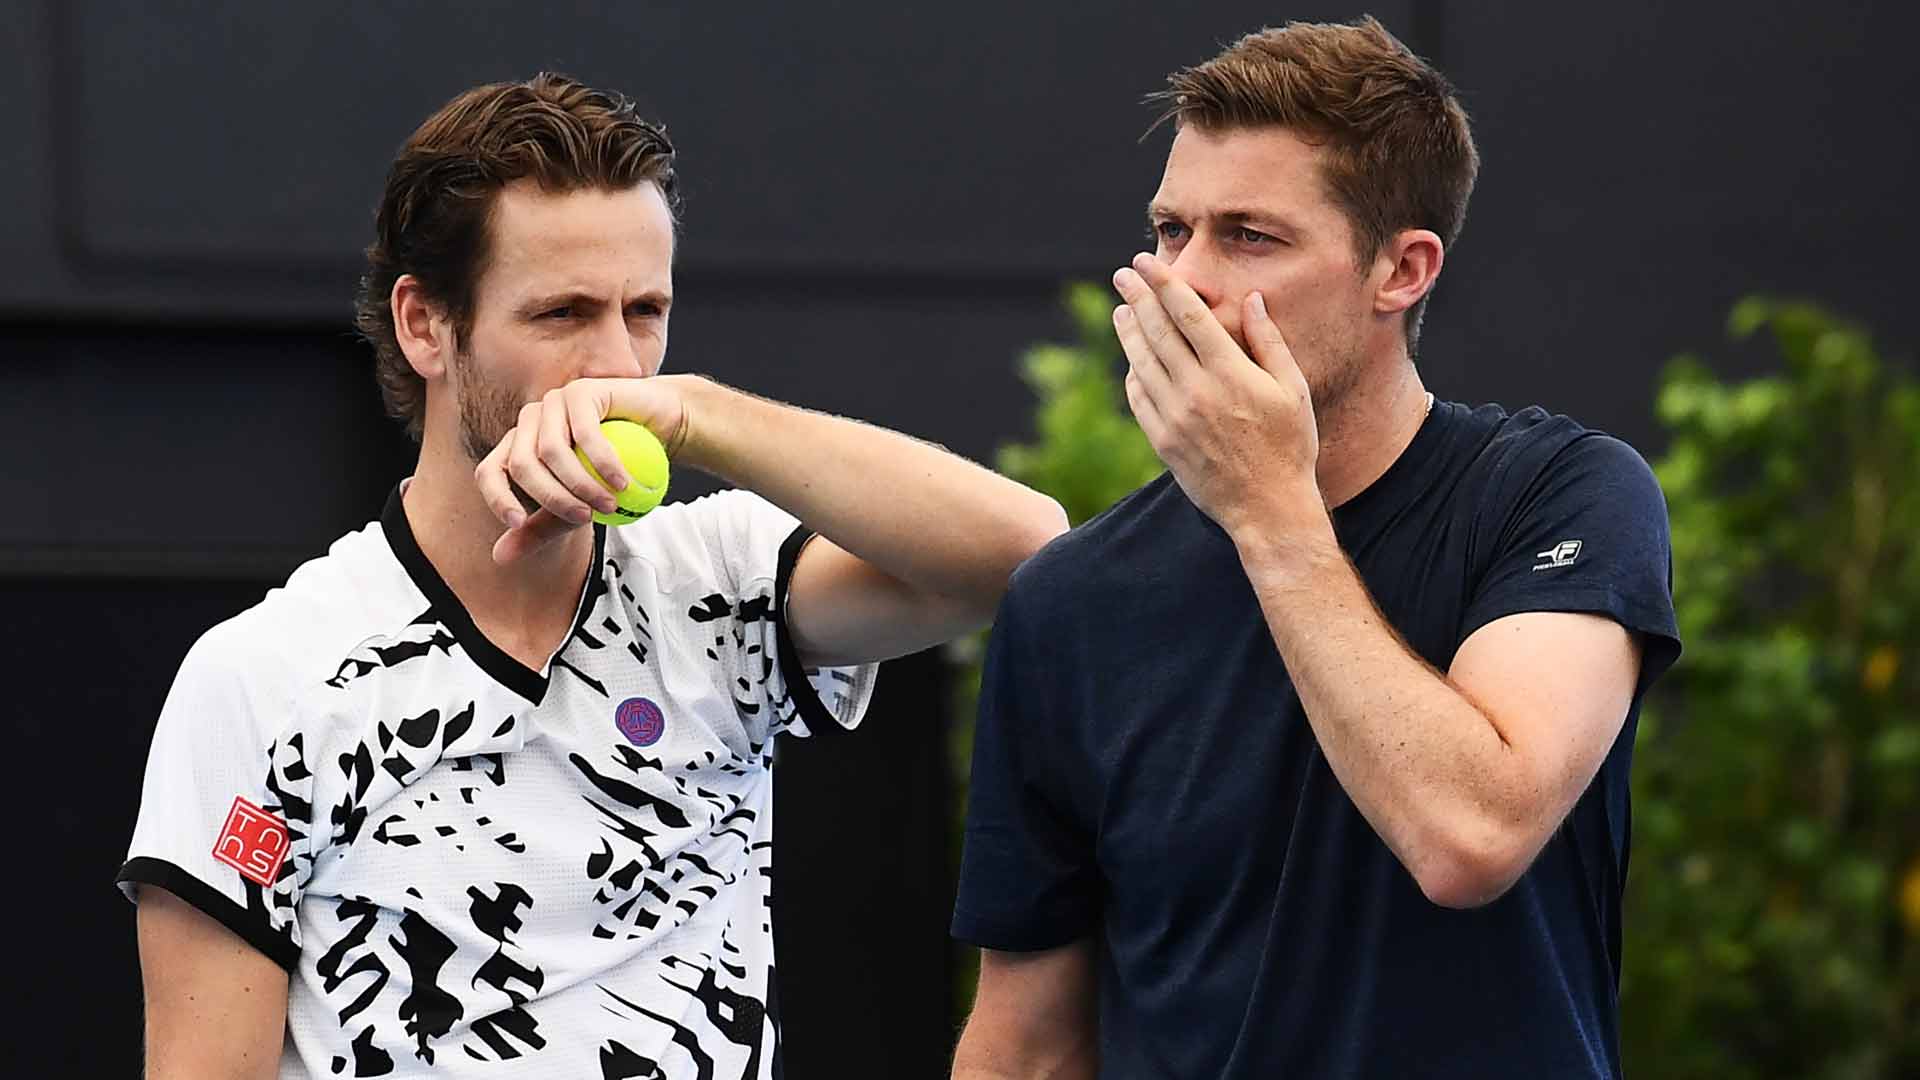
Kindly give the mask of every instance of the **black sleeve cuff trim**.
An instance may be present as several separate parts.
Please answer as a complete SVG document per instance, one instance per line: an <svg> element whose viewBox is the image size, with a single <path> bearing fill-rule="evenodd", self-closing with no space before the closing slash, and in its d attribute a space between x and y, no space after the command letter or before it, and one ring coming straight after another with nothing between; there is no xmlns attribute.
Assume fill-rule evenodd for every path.
<svg viewBox="0 0 1920 1080"><path fill-rule="evenodd" d="M809 734L817 738L845 735L845 729L828 711L807 677L789 628L786 613L793 572L802 549L816 534L804 524L796 527L783 542L779 550L775 586L775 615L778 661L787 692L794 702L801 719L805 721Z"/></svg>
<svg viewBox="0 0 1920 1080"><path fill-rule="evenodd" d="M152 857L136 857L128 861L116 876L115 883L136 883L163 888L217 921L291 974L298 965L300 949L289 937L260 922L257 916L232 899L173 863Z"/></svg>

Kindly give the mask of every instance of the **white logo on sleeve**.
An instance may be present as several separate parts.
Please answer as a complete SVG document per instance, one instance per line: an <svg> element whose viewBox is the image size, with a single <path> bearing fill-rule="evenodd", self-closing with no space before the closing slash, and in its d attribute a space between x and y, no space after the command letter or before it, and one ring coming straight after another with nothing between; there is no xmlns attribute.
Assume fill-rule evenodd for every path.
<svg viewBox="0 0 1920 1080"><path fill-rule="evenodd" d="M1533 566L1534 571L1565 567L1573 563L1581 552L1583 543L1580 539L1561 541L1549 550L1537 553L1536 557L1545 561Z"/></svg>

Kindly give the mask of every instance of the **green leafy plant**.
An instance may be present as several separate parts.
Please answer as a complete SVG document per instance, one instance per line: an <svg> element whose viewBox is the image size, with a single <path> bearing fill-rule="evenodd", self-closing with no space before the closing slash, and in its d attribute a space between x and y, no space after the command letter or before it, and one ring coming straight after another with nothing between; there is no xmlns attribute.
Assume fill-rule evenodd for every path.
<svg viewBox="0 0 1920 1080"><path fill-rule="evenodd" d="M1684 1078L1920 1078L1920 645L1920 383L1881 360L1867 334L1811 304L1749 298L1731 313L1731 331L1741 339L1766 330L1785 362L1781 373L1729 385L1692 357L1675 360L1662 379L1657 411L1673 440L1656 469L1670 504L1677 609L1687 654L1647 703L1638 736L1622 1001L1626 1065L1633 1076Z"/></svg>

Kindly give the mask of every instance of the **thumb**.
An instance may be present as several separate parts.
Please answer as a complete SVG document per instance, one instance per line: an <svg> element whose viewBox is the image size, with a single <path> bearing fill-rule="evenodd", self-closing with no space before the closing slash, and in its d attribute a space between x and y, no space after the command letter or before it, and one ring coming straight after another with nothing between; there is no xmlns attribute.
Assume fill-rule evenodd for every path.
<svg viewBox="0 0 1920 1080"><path fill-rule="evenodd" d="M496 564L507 565L530 553L546 546L582 526L576 526L542 508L528 517L524 523L503 533L496 541L492 554Z"/></svg>
<svg viewBox="0 0 1920 1080"><path fill-rule="evenodd" d="M1298 367L1279 328L1269 315L1262 294L1257 290L1249 293L1244 302L1242 323L1253 360L1274 378L1299 377Z"/></svg>

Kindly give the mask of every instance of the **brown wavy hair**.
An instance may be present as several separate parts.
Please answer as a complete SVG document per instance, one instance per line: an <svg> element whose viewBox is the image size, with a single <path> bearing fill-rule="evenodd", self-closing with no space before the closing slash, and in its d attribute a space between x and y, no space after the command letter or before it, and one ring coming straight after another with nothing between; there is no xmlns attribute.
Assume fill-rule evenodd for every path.
<svg viewBox="0 0 1920 1080"><path fill-rule="evenodd" d="M1326 151L1322 173L1328 192L1352 226L1358 265L1367 266L1397 231L1415 228L1432 230L1450 249L1460 234L1480 162L1466 113L1449 81L1369 16L1349 24L1292 23L1246 35L1209 61L1170 74L1167 88L1149 95L1148 102L1163 109L1153 126L1169 120L1215 131L1278 125L1321 145ZM1426 296L1407 311L1405 324L1409 353L1415 351Z"/></svg>
<svg viewBox="0 0 1920 1080"><path fill-rule="evenodd" d="M417 277L428 300L444 309L452 319L456 341L462 348L472 328L475 291L490 258L490 215L498 192L511 182L531 178L547 191L564 192L585 189L623 190L647 181L656 184L677 220L679 207L672 146L663 127L640 118L625 96L589 87L563 74L542 73L525 82L482 85L461 93L433 114L403 144L388 173L356 302L355 326L375 350L375 375L387 409L418 441L424 421L425 384L399 349L389 300L396 282L404 273Z"/></svg>

